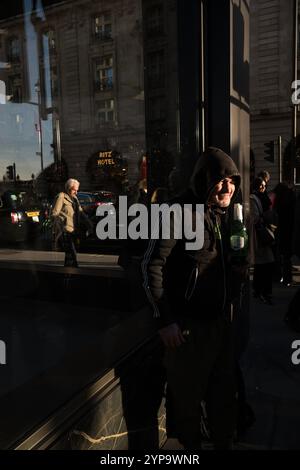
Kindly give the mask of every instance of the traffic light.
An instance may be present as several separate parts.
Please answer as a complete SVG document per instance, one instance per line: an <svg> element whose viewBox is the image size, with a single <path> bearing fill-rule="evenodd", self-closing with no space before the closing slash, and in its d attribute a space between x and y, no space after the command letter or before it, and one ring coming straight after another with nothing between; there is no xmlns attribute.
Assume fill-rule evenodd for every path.
<svg viewBox="0 0 300 470"><path fill-rule="evenodd" d="M7 169L6 174L9 180L14 180L14 169L13 165L9 165L8 167L7 165Z"/></svg>
<svg viewBox="0 0 300 470"><path fill-rule="evenodd" d="M264 144L264 148L265 146L264 152L267 156L263 158L267 161L274 163L274 141L272 140L273 141L269 141L265 143Z"/></svg>

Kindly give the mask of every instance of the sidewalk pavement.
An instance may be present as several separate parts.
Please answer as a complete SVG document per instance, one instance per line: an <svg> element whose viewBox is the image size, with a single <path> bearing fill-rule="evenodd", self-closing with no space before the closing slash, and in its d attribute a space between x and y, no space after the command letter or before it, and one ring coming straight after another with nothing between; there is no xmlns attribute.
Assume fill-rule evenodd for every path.
<svg viewBox="0 0 300 470"><path fill-rule="evenodd" d="M300 287L300 276L298 271L294 277L294 283L292 287L287 288L278 283L274 285L273 292L274 306L264 305L260 300L251 298L250 309L250 337L247 349L242 357L242 365L246 386L247 400L255 412L256 420L254 424L234 446L234 450L300 450L300 438L299 434L300 422L300 365L293 365L291 359L293 351L291 344L296 339L300 340L300 335L289 330L283 320L289 303L293 296ZM178 450L183 449L176 439L169 439L164 446L164 450ZM204 448L211 449L207 444Z"/></svg>
<svg viewBox="0 0 300 470"><path fill-rule="evenodd" d="M289 330L284 321L284 317L290 301L300 287L300 280L299 271L294 277L294 286L287 288L278 283L274 285L273 292L274 306L265 305L257 299L251 299L250 310L250 338L248 347L242 359L242 364L246 386L248 401L254 410L256 417L256 422L240 442L240 447L247 449L295 449L300 450L300 439L299 435L300 419L300 365L294 365L290 359L294 350L291 346L294 340L300 339L300 334Z"/></svg>
<svg viewBox="0 0 300 470"><path fill-rule="evenodd" d="M6 261L22 263L32 263L40 265L57 266L62 267L64 264L64 259L65 255L63 252L35 250L13 249L0 249L0 262ZM94 268L101 267L101 268L108 267L113 269L118 268L117 263L118 256L114 255L83 253L78 253L77 256L79 266L83 268L90 267Z"/></svg>

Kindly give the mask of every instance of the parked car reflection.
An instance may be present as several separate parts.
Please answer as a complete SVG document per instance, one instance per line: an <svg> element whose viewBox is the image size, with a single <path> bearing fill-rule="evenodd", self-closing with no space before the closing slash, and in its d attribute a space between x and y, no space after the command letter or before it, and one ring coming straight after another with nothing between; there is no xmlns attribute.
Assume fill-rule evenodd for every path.
<svg viewBox="0 0 300 470"><path fill-rule="evenodd" d="M86 213L89 217L95 217L97 208L100 205L115 205L116 201L116 196L114 193L107 191L100 191L98 192L78 192L77 196L80 203L82 207Z"/></svg>
<svg viewBox="0 0 300 470"><path fill-rule="evenodd" d="M111 249L113 253L118 249L120 244L119 240L112 240L108 239L104 240L99 240L96 234L96 226L100 219L96 214L98 206L104 206L107 213L116 217L118 211L116 194L110 191L102 191L94 192L78 192L77 197L82 207L92 222L94 227L93 233L87 238L82 233L81 236L80 251L91 250L97 252L104 250L104 252Z"/></svg>
<svg viewBox="0 0 300 470"><path fill-rule="evenodd" d="M36 197L31 193L23 191L6 191L0 195L0 242L23 242L31 240L38 236L45 216L45 212Z"/></svg>

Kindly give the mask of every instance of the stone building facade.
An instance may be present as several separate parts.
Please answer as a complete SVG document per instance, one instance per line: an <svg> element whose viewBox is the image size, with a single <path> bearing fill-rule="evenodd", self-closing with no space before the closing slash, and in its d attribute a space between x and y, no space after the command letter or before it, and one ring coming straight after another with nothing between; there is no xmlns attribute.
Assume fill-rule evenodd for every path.
<svg viewBox="0 0 300 470"><path fill-rule="evenodd" d="M146 152L146 130L148 135L148 151L162 149L174 155L177 150L177 98L176 2L172 0L167 2L147 0L75 0L77 1L43 2L44 9L13 16L0 22L1 31L5 33L3 37L3 46L0 50L0 60L9 66L0 70L0 80L6 84L7 104L16 107L31 103L30 129L23 132L22 139L29 133L32 141L38 140L32 128L44 134L51 133L53 141L43 142L42 150L45 156L49 151L57 162L63 160L67 163L69 175L80 180L84 189L105 189L105 177L100 187L91 186L91 178L87 171L87 161L101 152L111 150L123 155L130 185L139 179L139 163ZM40 126L36 117L39 100ZM31 47L26 46L31 36Z"/></svg>
<svg viewBox="0 0 300 470"><path fill-rule="evenodd" d="M283 179L300 184L300 177L299 170L294 171L290 153L293 134L293 105L291 100L292 92L291 85L294 79L294 0L250 0L250 24L251 28L250 41L250 89L251 123L250 129L251 135L251 153L254 160L256 173L262 170L268 170L271 175L271 187L279 181L279 160L277 140L281 135L282 145L282 162ZM265 142L275 141L274 149L275 157L274 164L265 160Z"/></svg>

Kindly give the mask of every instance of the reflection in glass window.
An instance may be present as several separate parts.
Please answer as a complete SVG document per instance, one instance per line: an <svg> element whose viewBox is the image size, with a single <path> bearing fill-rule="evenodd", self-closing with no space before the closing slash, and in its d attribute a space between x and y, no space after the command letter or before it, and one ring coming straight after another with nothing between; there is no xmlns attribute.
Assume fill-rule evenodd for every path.
<svg viewBox="0 0 300 470"><path fill-rule="evenodd" d="M5 207L12 209L26 209L40 206L36 196L32 192L26 191L6 191L2 194L1 199Z"/></svg>
<svg viewBox="0 0 300 470"><path fill-rule="evenodd" d="M164 86L164 80L165 76L164 71L164 51L160 50L162 51L157 51L149 54L148 59L148 72L149 88L158 88Z"/></svg>
<svg viewBox="0 0 300 470"><path fill-rule="evenodd" d="M21 76L20 74L16 74L8 77L8 93L9 101L13 102L18 103L22 102L22 83Z"/></svg>
<svg viewBox="0 0 300 470"><path fill-rule="evenodd" d="M2 80L0 80L0 104L5 104L6 102L6 83Z"/></svg>
<svg viewBox="0 0 300 470"><path fill-rule="evenodd" d="M178 147L177 128L177 101L178 84L176 38L177 12L175 0L170 0L167 8L162 0L129 0L125 2L100 2L95 0L41 1L27 0L22 2L25 16L0 20L0 31L7 31L2 36L3 47L0 56L4 65L0 71L0 99L7 142L3 145L1 174L6 175L6 167L15 164L20 177L18 188L32 187L50 202L64 186L65 181L69 176L78 179L86 192L110 190L120 195L132 190L140 179L140 158L147 153L149 157L148 173L142 177L152 179L150 186L157 187L154 157L151 149L167 151L175 155ZM127 164L97 165L99 152L117 152ZM12 188L16 185L12 179L1 183L4 190ZM12 63L7 60L8 48L13 57L19 56L19 61ZM172 71L172 80L167 81L166 71Z"/></svg>
<svg viewBox="0 0 300 470"><path fill-rule="evenodd" d="M51 89L52 97L57 97L58 95L58 73L57 68L56 66L52 66L50 72Z"/></svg>
<svg viewBox="0 0 300 470"><path fill-rule="evenodd" d="M113 88L113 56L114 55L110 54L95 60L95 91L104 91L109 90Z"/></svg>
<svg viewBox="0 0 300 470"><path fill-rule="evenodd" d="M294 176L294 181L295 185L298 185L296 186L300 185L300 167L296 167L295 169Z"/></svg>
<svg viewBox="0 0 300 470"><path fill-rule="evenodd" d="M45 32L45 36L47 37L48 41L48 45L50 53L52 52L52 53L56 51L56 47L55 34L53 30L49 30Z"/></svg>
<svg viewBox="0 0 300 470"><path fill-rule="evenodd" d="M102 124L112 122L115 120L114 103L114 99L109 99L111 100L102 100L97 103L97 122L98 124Z"/></svg>
<svg viewBox="0 0 300 470"><path fill-rule="evenodd" d="M58 76L57 63L56 44L55 33L53 29L50 29L42 32L43 49L44 55L44 59L41 65L43 65L44 94L44 99L46 108L50 108L54 105L53 102L53 98L58 96Z"/></svg>
<svg viewBox="0 0 300 470"><path fill-rule="evenodd" d="M43 32L43 40L44 62L43 60L44 70L45 92L47 100L47 107L53 106L53 98L58 96L58 89L59 91L58 79L57 55L55 31L52 28Z"/></svg>
<svg viewBox="0 0 300 470"><path fill-rule="evenodd" d="M15 133L15 137L20 136L22 137L23 132L24 128L24 119L22 114L18 113L14 114L13 112L11 115L11 127L14 131Z"/></svg>
<svg viewBox="0 0 300 470"><path fill-rule="evenodd" d="M93 30L94 38L98 40L104 40L111 39L112 37L112 26L111 13L107 12L100 15L93 17Z"/></svg>
<svg viewBox="0 0 300 470"><path fill-rule="evenodd" d="M15 37L13 37L8 39L7 52L7 61L10 62L19 62L20 60L20 42L19 38Z"/></svg>
<svg viewBox="0 0 300 470"><path fill-rule="evenodd" d="M151 121L155 121L162 120L166 118L166 106L165 97L163 96L156 96L149 99L149 118Z"/></svg>
<svg viewBox="0 0 300 470"><path fill-rule="evenodd" d="M146 22L146 30L148 35L153 36L162 34L164 29L163 26L163 6L162 4L158 4L151 7L147 9Z"/></svg>

